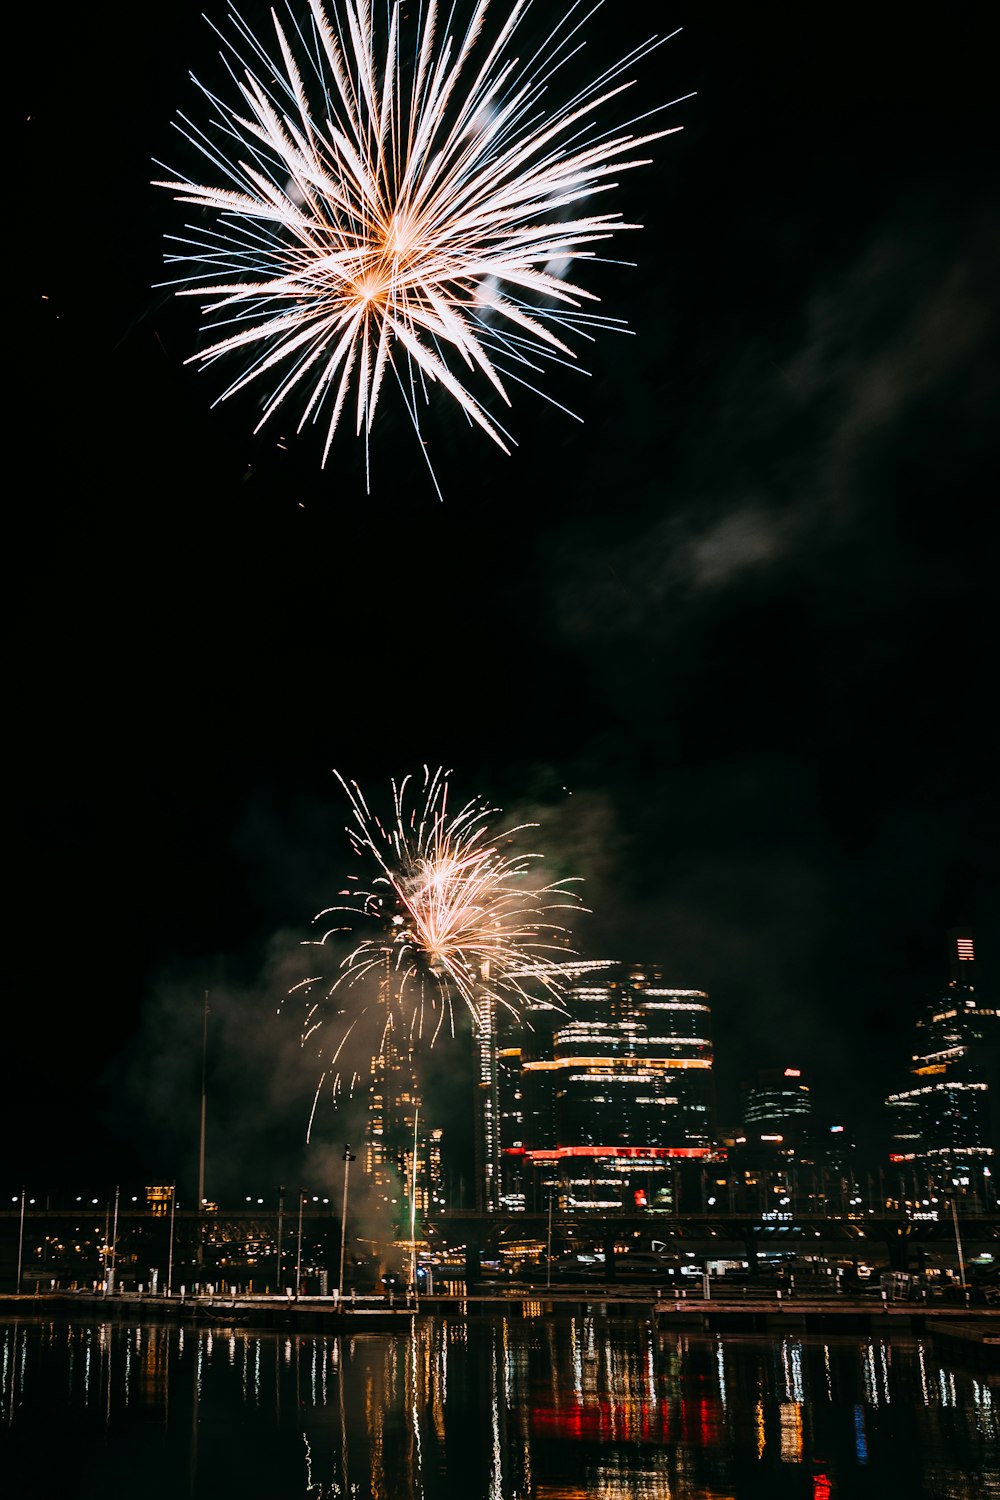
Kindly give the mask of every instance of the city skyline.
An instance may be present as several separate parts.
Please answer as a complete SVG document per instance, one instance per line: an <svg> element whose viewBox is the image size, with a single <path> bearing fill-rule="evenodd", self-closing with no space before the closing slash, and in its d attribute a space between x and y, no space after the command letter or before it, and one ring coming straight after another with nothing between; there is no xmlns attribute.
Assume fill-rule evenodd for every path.
<svg viewBox="0 0 1000 1500"><path fill-rule="evenodd" d="M548 879L582 877L578 952L658 963L668 985L709 994L720 1098L763 1067L797 1066L870 1137L909 1060L915 1019L942 979L942 934L961 923L975 931L983 995L1000 995L992 613L998 551L995 213L987 51L968 16L932 33L881 14L830 6L779 17L683 4L656 16L655 30L682 32L635 73L641 108L694 93L670 115L683 129L615 191L615 208L644 228L617 248L637 264L588 268L604 312L633 330L587 346L587 376L554 367L545 386L581 423L526 392L511 415L520 446L505 457L446 399L424 413L443 499L437 499L404 410L384 390L371 434L371 496L360 443L338 432L324 473L280 426L256 436L253 399L213 407L210 381L185 364L198 339L194 307L156 290L175 207L149 180L173 153L171 123L217 55L198 3L158 14L112 5L96 25L54 31L32 12L27 66L15 84L21 171L35 188L58 177L60 231L30 236L25 286L14 302L15 433L29 473L11 504L10 941L3 1045L17 1084L0 1092L4 1160L15 1174L185 1170L197 1148L203 992L211 992L209 1145L279 1181L328 1164L304 1139L319 1071L298 1046L299 1016L278 1017L313 917L344 888L347 810L333 767L379 796L392 777L448 765L460 798L483 796L515 822L536 822ZM579 62L581 81L644 40L655 24L602 7ZM525 34L540 43L557 14L551 0L535 0ZM335 1174L346 1131L319 1113ZM429 1087L447 1087L450 1053L434 1049Z"/></svg>
<svg viewBox="0 0 1000 1500"><path fill-rule="evenodd" d="M466 1024L436 1046L391 1021L348 1050L343 1067L354 1083L341 1085L319 1111L317 1088L307 1126L315 1142L302 1138L301 1101L309 1102L312 1077L256 1130L246 1128L246 1098L284 1058L255 1059L252 1068L222 1067L209 993L203 997L207 1128L205 1193L212 1202L273 1189L271 1178L332 1194L345 1137L352 1141L370 1188L372 1213L393 1222L408 1211L414 1185L419 1208L536 1209L546 1172L561 1180L570 1168L616 1172L631 1203L631 1174L642 1187L643 1206L670 1212L674 1200L661 1175L674 1162L735 1164L781 1135L757 1133L794 1126L786 1144L819 1143L849 1160L852 1174L909 1172L907 1192L936 1177L931 1160L939 1146L948 1148L943 1183L954 1167L949 1142L975 1141L973 1172L963 1190L974 1198L996 1166L1000 1079L997 1075L997 1009L976 981L972 933L964 928L946 934L941 982L913 1005L893 1069L897 1081L916 1073L915 1086L871 1100L828 1090L787 1050L774 1054L777 1065L736 1069L737 1086L719 1092L716 1066L728 1040L717 1035L708 992L668 986L661 965L581 959L558 1007L549 997L500 1022L490 1037ZM65 1193L70 1183L107 1193L112 1182L171 1181L187 1207L198 1200L198 1065L189 1069L186 1093L174 1095L172 1128L144 1154L133 1146L71 1175L55 1160L32 1159L31 1147L8 1156L8 1190L30 1180L32 1193ZM958 983L973 1029L947 1068L921 1054L907 1055L906 1032L940 1034ZM965 1101L970 1079L977 1090L971 1125L954 1124L947 1109L926 1115L922 1152L914 1162L912 1124L900 1127L900 1107L914 1095ZM273 1123L279 1132L270 1154L264 1132ZM956 982L956 952L965 959ZM650 1097L629 1101L636 1087Z"/></svg>

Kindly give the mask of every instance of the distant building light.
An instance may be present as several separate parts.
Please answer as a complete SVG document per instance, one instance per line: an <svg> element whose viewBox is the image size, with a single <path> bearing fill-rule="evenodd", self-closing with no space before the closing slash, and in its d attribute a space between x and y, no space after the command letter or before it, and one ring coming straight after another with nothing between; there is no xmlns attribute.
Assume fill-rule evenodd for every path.
<svg viewBox="0 0 1000 1500"><path fill-rule="evenodd" d="M797 1078L801 1076L801 1069L786 1068L784 1071L784 1076Z"/></svg>
<svg viewBox="0 0 1000 1500"><path fill-rule="evenodd" d="M762 1134L760 1137L761 1141L776 1142L783 1142L783 1135L779 1134Z"/></svg>
<svg viewBox="0 0 1000 1500"><path fill-rule="evenodd" d="M841 1133L844 1131L844 1127L841 1125L834 1125L830 1127L830 1133Z"/></svg>

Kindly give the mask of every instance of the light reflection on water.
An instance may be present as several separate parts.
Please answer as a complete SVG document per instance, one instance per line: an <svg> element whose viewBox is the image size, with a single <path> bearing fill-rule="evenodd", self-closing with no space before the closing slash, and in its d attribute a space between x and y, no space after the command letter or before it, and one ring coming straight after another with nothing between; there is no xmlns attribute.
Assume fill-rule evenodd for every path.
<svg viewBox="0 0 1000 1500"><path fill-rule="evenodd" d="M943 1362L929 1340L694 1335L655 1329L642 1319L546 1318L538 1305L523 1318L417 1320L409 1333L326 1335L249 1332L241 1329L26 1320L0 1326L3 1475L20 1479L16 1494L130 1495L252 1500L662 1500L832 1500L891 1494L947 1500L1000 1498L998 1392L985 1375Z"/></svg>

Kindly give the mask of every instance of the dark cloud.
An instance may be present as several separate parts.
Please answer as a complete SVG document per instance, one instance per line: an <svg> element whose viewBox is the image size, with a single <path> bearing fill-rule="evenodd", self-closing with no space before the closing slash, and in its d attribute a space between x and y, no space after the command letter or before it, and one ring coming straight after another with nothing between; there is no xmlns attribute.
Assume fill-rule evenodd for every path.
<svg viewBox="0 0 1000 1500"><path fill-rule="evenodd" d="M926 205L901 205L854 264L825 271L803 299L791 330L763 331L736 346L701 389L682 433L670 436L674 455L670 480L646 484L645 519L626 534L616 518L591 518L576 535L571 524L551 577L558 624L590 648L627 633L660 639L684 628L693 610L712 608L720 591L749 581L763 588L795 571L808 580L821 576L827 593L846 595L856 581L836 564L854 565L867 589L883 588L914 565L914 539L907 536L907 502L912 499L917 546L924 530L929 489L944 532L954 504L973 508L977 526L989 525L968 489L987 450L980 420L1000 394L992 328L986 314L998 293L990 227L985 212L974 208L949 221L947 234L926 231ZM930 474L914 474L925 457L951 489L933 490ZM959 562L945 536L945 566Z"/></svg>

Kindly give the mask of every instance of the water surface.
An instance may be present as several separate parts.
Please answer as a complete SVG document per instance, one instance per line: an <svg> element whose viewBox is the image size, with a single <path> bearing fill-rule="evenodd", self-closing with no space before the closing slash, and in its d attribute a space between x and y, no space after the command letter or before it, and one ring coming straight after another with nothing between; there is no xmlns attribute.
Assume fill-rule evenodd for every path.
<svg viewBox="0 0 1000 1500"><path fill-rule="evenodd" d="M409 1332L339 1336L28 1318L0 1327L2 1474L15 1495L208 1500L581 1500L840 1500L901 1495L911 1500L979 1500L1000 1495L999 1389L983 1373L948 1362L927 1339L719 1336L657 1331L642 1318L550 1317L529 1304L525 1318L420 1318Z"/></svg>

